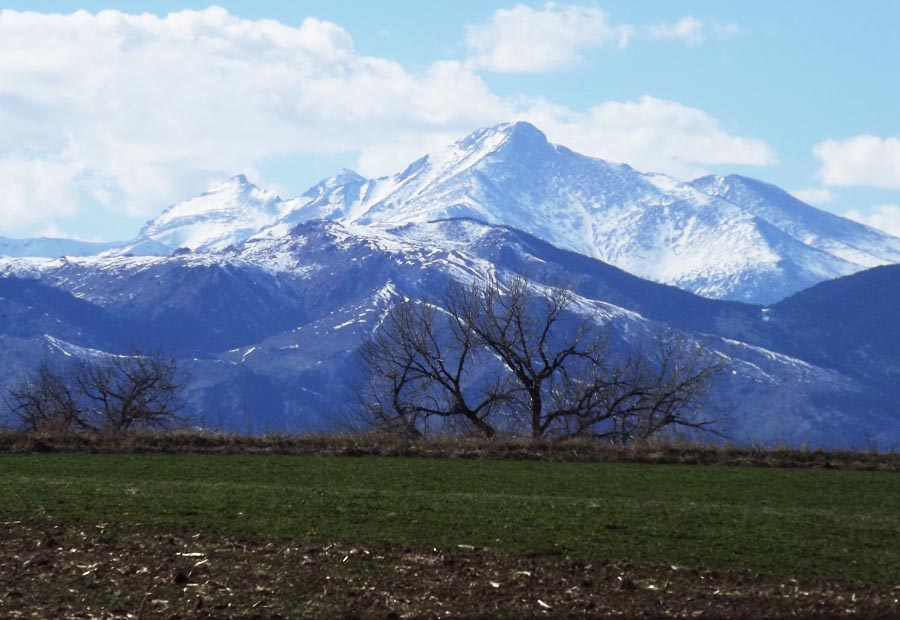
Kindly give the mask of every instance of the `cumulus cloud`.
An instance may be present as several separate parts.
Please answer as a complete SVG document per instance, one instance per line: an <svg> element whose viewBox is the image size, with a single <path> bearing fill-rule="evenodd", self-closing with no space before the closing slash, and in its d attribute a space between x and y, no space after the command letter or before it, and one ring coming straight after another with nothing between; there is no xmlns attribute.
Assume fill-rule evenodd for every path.
<svg viewBox="0 0 900 620"><path fill-rule="evenodd" d="M900 237L900 205L896 204L882 204L874 207L867 212L855 209L847 211L843 215L849 219L859 222L884 231L895 236Z"/></svg>
<svg viewBox="0 0 900 620"><path fill-rule="evenodd" d="M325 153L357 151L400 128L410 131L465 131L487 119L500 120L508 115L506 105L489 91L478 76L454 63L438 63L417 76L393 61L357 54L350 36L335 24L308 17L297 28L269 20L252 21L229 15L224 9L214 8L201 11L183 11L163 17L109 11L60 15L0 11L0 171L6 171L2 215L11 216L30 207L29 221L71 211L85 194L128 214L149 215L166 203L235 171L253 171L263 158L298 152Z"/></svg>
<svg viewBox="0 0 900 620"><path fill-rule="evenodd" d="M578 63L586 51L606 45L621 48L626 46L634 33L633 26L612 24L605 12L593 6L564 5L550 2L537 9L522 5L495 11L485 23L468 26L466 35L471 67L502 73L535 73L567 69Z"/></svg>
<svg viewBox="0 0 900 620"><path fill-rule="evenodd" d="M900 137L883 138L870 135L861 135L843 140L826 140L813 147L813 154L822 162L817 174L825 185L842 187L853 186L866 186L885 189L900 189Z"/></svg>
<svg viewBox="0 0 900 620"><path fill-rule="evenodd" d="M710 38L724 39L740 33L740 27L734 23L724 24L716 23L708 24L692 16L687 16L674 23L670 24L660 24L646 28L647 35L652 39L667 40L678 40L690 46L698 45Z"/></svg>
<svg viewBox="0 0 900 620"><path fill-rule="evenodd" d="M776 159L765 142L730 134L708 113L670 101L645 97L636 102L605 102L587 110L573 110L549 101L497 96L466 62L440 61L414 73L392 60L359 54L347 32L334 23L309 18L296 27L269 20L246 20L214 8L201 11L183 11L163 17L109 11L55 15L0 10L0 225L6 234L42 230L92 204L133 216L153 216L166 205L201 191L214 181L239 172L259 173L268 158L295 155L357 154L361 172L372 176L395 172L414 159L477 128L514 119L529 120L546 131L551 139L585 153L687 178L710 164L770 164Z"/></svg>
<svg viewBox="0 0 900 620"><path fill-rule="evenodd" d="M530 116L545 128L552 139L580 152L610 160L628 163L641 170L664 172L680 178L692 178L707 173L706 166L723 164L752 165L770 165L778 162L774 151L762 140L736 136L723 129L719 121L704 111L666 100L645 96L634 102L604 102L584 112L575 112L548 105L543 109L537 105Z"/></svg>
<svg viewBox="0 0 900 620"><path fill-rule="evenodd" d="M0 212L0 219L7 234L23 233L47 226L56 219L76 214L83 199L84 171L80 164L66 161L65 158L51 156L46 159L31 159L16 157L0 157Z"/></svg>
<svg viewBox="0 0 900 620"><path fill-rule="evenodd" d="M550 141L566 146L577 152L610 161L626 163L642 171L665 173L681 179L691 179L709 173L708 167L716 165L742 165L765 166L777 163L775 152L762 140L737 136L726 131L718 120L701 110L666 100L645 96L634 102L604 102L584 111L578 111L543 100L524 102L506 118L531 122L545 133ZM367 147L360 158L360 172L371 175L395 172L421 154L435 150L458 139L460 134L433 132L427 135L402 132L381 143Z"/></svg>
<svg viewBox="0 0 900 620"><path fill-rule="evenodd" d="M835 198L834 192L827 188L805 188L792 191L791 194L798 199L809 204L819 206L833 202Z"/></svg>

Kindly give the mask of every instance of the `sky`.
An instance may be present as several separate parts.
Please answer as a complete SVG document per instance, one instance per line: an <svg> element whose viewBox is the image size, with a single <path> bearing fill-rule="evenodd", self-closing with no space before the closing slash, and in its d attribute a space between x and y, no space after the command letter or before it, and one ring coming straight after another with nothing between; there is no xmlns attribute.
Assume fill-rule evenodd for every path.
<svg viewBox="0 0 900 620"><path fill-rule="evenodd" d="M56 0L0 3L0 235L11 237L60 236L92 240L126 240L169 204L197 195L218 181L240 173L288 199L345 167L371 177L395 173L420 156L487 125L516 120L532 121L554 141L583 153L688 180L706 174L742 174L774 183L816 206L900 235L900 83L898 79L900 3L893 0L847 1L678 1L506 2L459 0L452 2L349 1L255 2L105 2Z"/></svg>

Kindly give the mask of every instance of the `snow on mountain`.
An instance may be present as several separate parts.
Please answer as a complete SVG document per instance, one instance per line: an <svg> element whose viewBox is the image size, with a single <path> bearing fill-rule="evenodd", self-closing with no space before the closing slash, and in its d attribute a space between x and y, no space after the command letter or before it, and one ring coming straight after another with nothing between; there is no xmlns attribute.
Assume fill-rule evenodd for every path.
<svg viewBox="0 0 900 620"><path fill-rule="evenodd" d="M728 430L738 440L861 445L868 437L893 442L900 433L897 348L900 336L894 320L898 267L883 267L819 285L767 308L723 299L770 304L814 284L885 262L900 262L900 239L812 208L771 185L741 177L705 177L689 183L584 156L550 143L533 125L514 123L481 130L387 178L366 179L348 169L312 187L302 197L286 201L238 176L193 199L170 206L129 243L94 257L47 251L44 258L0 257L0 351L0 382L45 358L76 358L85 352L127 352L132 345L176 352L189 375L188 398L206 424L244 432L333 428L336 403L349 403L359 368L358 348L397 299L427 299L436 304L447 287L499 274L519 274L542 286L570 286L579 312L614 328L621 346L637 345L673 329L732 363L716 397L734 411Z"/></svg>
<svg viewBox="0 0 900 620"><path fill-rule="evenodd" d="M594 257L654 281L672 284L709 297L768 304L823 280L843 276L871 265L900 260L900 240L821 212L805 204L785 204L783 192L716 192L711 182L683 183L660 174L643 174L627 166L584 156L549 142L535 126L520 122L480 130L448 147L421 158L394 176L368 180L348 171L322 182L304 195L282 221L287 225L317 217L382 227L447 218L466 217L519 228L560 247Z"/></svg>
<svg viewBox="0 0 900 620"><path fill-rule="evenodd" d="M17 257L33 257L54 258L62 256L92 256L122 245L122 242L91 242L57 238L38 238L16 239L0 237L0 256Z"/></svg>
<svg viewBox="0 0 900 620"><path fill-rule="evenodd" d="M146 225L134 240L108 253L165 256L182 247L196 252L217 251L251 238L283 237L298 223L319 218L385 229L406 224L461 217L514 227L560 247L593 257L653 281L674 285L707 297L764 304L773 303L809 286L877 265L900 262L900 239L804 204L773 185L738 176L701 178L686 184L663 175L641 173L627 166L580 155L562 146L551 144L536 127L519 121L480 130L415 162L391 177L367 179L347 169L319 183L299 197L288 201L250 183L244 176L233 177L200 196L171 206ZM95 254L101 248L71 245L64 247L8 251L12 255L53 256Z"/></svg>
<svg viewBox="0 0 900 620"><path fill-rule="evenodd" d="M290 224L313 219L346 219L347 212L353 205L358 203L363 186L369 187L374 183L351 170L343 169L337 174L322 181L305 192L297 201L297 205L284 219L284 223Z"/></svg>
<svg viewBox="0 0 900 620"><path fill-rule="evenodd" d="M799 200L787 192L771 184L738 175L700 177L689 184L709 195L727 200L741 206L744 210L764 220L805 244L854 264L866 267L873 267L886 264L900 263L900 239L862 224L813 207Z"/></svg>
<svg viewBox="0 0 900 620"><path fill-rule="evenodd" d="M249 182L244 175L237 175L211 188L208 192L194 198L172 205L144 226L137 237L123 248L114 251L115 254L166 255L176 249L185 248L194 251L217 251L242 241L259 230L276 222L292 204L284 201L276 193L258 187Z"/></svg>
<svg viewBox="0 0 900 620"><path fill-rule="evenodd" d="M106 256L59 260L9 259L0 280L0 327L0 346L11 353L0 358L0 377L15 377L15 371L43 359L77 358L83 350L125 352L133 345L176 352L190 379L186 389L190 407L208 425L245 432L334 428L335 416L347 415L353 401L354 378L359 379L358 349L390 306L401 298L426 299L439 304L442 292L455 282L466 283L494 273L524 275L539 286L569 284L577 311L611 326L620 346L638 345L672 329L732 363L716 395L722 406L733 411L725 429L737 440L804 442L826 445L861 445L869 437L888 442L900 433L900 420L890 408L883 384L871 385L863 367L857 375L804 357L830 336L816 317L791 322L791 331L804 333L803 347L784 349L780 317L789 315L776 307L766 313L756 306L708 299L639 278L597 260L553 246L527 233L466 218L380 228L322 220L303 222L282 236L258 236L221 252L181 253L166 257Z"/></svg>

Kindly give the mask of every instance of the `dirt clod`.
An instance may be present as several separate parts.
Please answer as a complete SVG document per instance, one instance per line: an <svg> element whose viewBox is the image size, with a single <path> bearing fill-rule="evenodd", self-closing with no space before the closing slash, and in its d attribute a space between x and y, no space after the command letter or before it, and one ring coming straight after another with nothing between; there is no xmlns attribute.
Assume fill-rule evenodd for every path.
<svg viewBox="0 0 900 620"><path fill-rule="evenodd" d="M210 618L258 620L282 618L434 619L527 618L697 618L701 619L862 618L874 620L900 617L897 590L890 588L826 582L812 583L773 579L745 573L712 572L668 566L648 567L626 563L574 560L558 554L521 556L465 549L366 548L359 545L205 535L201 538L110 525L85 540L82 527L62 528L54 534L59 544L51 548L33 543L43 535L39 528L18 524L0 526L0 618L57 617L96 619L128 618L196 620Z"/></svg>

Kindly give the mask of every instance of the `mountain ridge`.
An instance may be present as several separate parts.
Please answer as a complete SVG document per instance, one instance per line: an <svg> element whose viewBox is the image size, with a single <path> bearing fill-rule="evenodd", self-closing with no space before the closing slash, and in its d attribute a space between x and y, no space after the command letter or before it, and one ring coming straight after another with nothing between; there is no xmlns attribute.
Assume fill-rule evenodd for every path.
<svg viewBox="0 0 900 620"><path fill-rule="evenodd" d="M168 255L174 251L217 252L248 239L282 236L303 220L326 219L381 228L460 217L516 228L560 247L611 263L633 274L713 298L771 304L812 285L874 266L900 262L900 239L807 205L774 185L737 175L703 177L687 182L578 154L564 146L550 143L539 129L528 123L514 122L477 130L450 145L417 159L395 175L370 180L346 168L318 183L296 198L286 200L253 184L243 175L234 176L199 196L172 205L146 224L133 241L105 252L111 255Z"/></svg>
<svg viewBox="0 0 900 620"><path fill-rule="evenodd" d="M735 405L726 429L736 441L861 445L872 437L885 444L900 434L900 419L892 408L892 370L874 372L861 357L856 372L817 352L828 337L827 317L779 306L764 307L710 299L640 278L592 258L556 247L524 231L459 218L384 228L326 220L310 220L294 225L286 235L255 237L215 253L178 253L168 257L106 256L50 260L8 259L0 260L0 316L10 313L11 321L0 324L0 344L9 354L0 358L0 377L7 382L39 359L64 360L127 353L132 346L175 351L191 379L185 388L191 409L215 428L242 432L332 430L343 403L353 403L353 378L360 376L358 351L391 305L402 299L421 299L438 304L448 286L482 281L491 276L523 275L540 287L569 285L579 312L610 327L615 346L636 347L672 332L730 362L716 394L716 402ZM806 312L820 302L803 303Z"/></svg>

